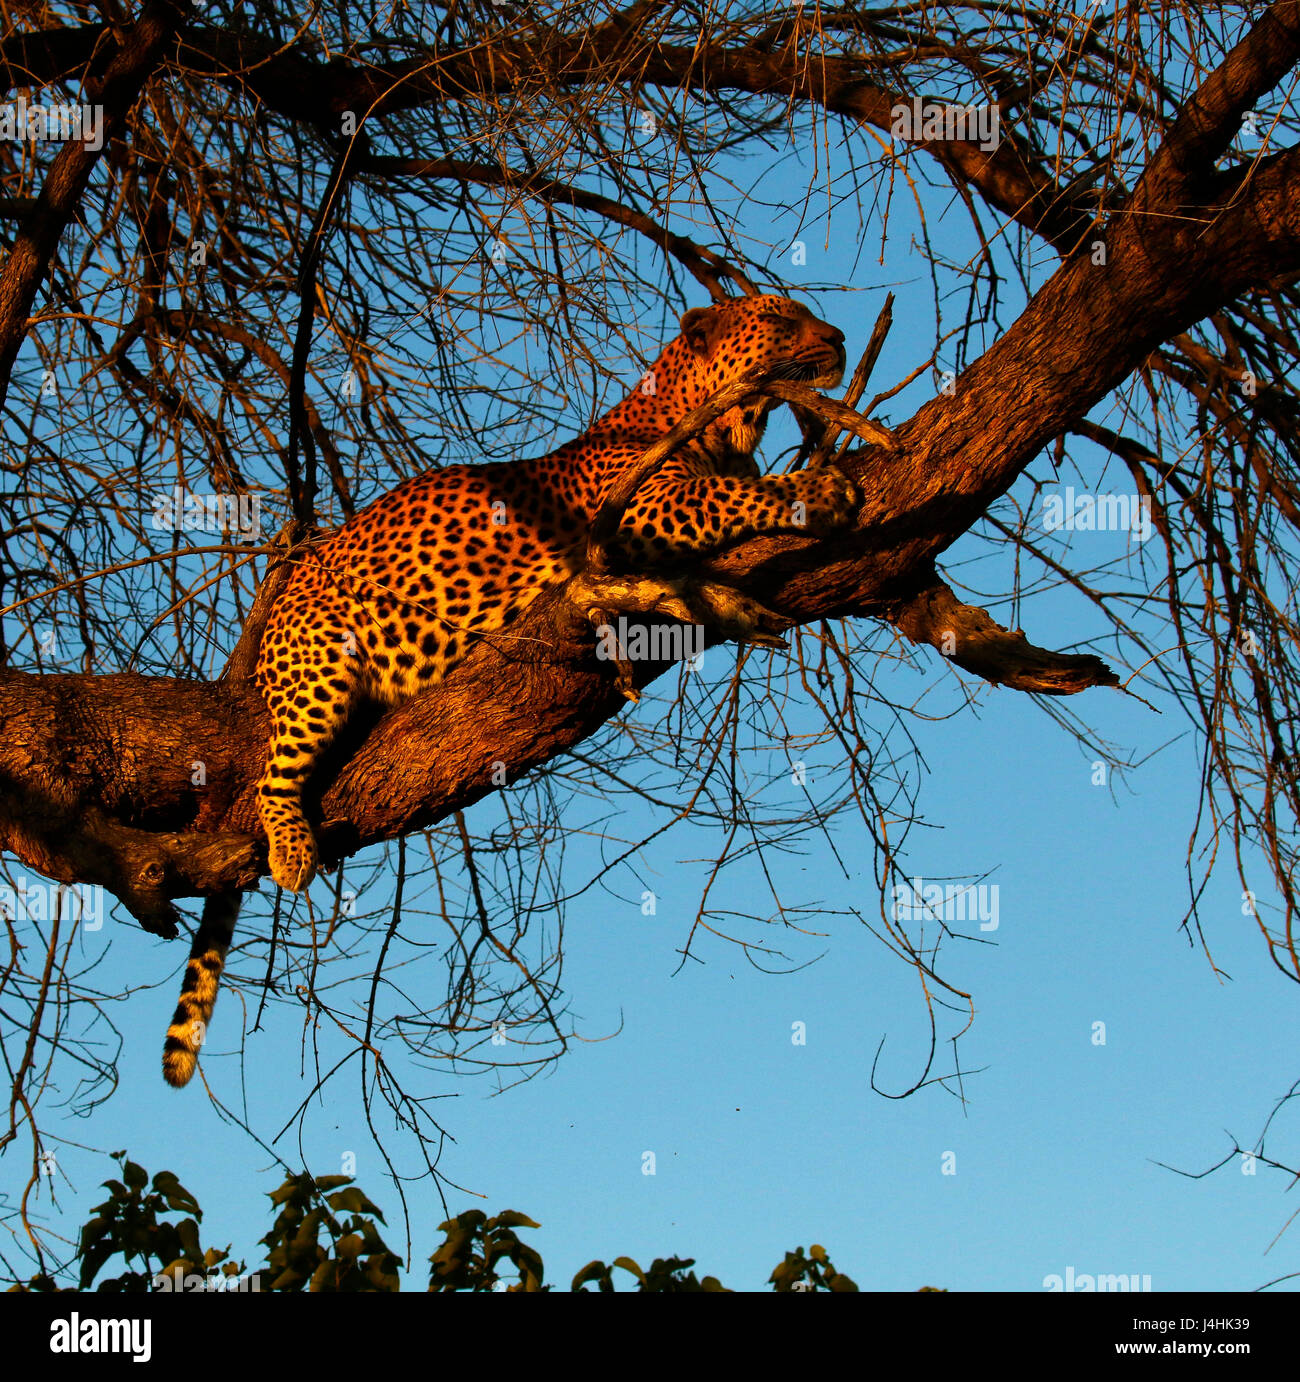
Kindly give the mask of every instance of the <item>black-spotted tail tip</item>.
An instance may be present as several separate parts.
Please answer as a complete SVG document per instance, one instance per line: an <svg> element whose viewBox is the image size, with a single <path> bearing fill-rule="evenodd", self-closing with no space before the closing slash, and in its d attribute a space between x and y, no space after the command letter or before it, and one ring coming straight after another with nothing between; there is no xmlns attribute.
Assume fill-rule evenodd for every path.
<svg viewBox="0 0 1300 1382"><path fill-rule="evenodd" d="M165 1039L162 1065L164 1080L173 1087L180 1088L188 1084L194 1073L197 1065L197 1052L190 1038L173 1035L170 1031Z"/></svg>

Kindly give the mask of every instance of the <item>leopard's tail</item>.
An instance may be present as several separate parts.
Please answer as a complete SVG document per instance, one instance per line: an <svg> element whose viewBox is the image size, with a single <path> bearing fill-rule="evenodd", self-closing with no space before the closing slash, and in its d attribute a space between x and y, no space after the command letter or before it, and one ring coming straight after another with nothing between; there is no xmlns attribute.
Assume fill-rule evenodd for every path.
<svg viewBox="0 0 1300 1382"><path fill-rule="evenodd" d="M207 896L191 949L180 996L164 1045L163 1076L169 1084L178 1088L187 1084L193 1075L215 1004L220 979L242 901L242 894L238 889Z"/></svg>

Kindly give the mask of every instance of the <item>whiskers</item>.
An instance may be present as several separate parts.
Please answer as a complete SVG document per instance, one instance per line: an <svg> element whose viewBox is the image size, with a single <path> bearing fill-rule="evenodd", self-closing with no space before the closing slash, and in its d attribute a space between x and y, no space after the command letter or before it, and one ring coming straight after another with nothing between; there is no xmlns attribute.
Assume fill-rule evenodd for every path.
<svg viewBox="0 0 1300 1382"><path fill-rule="evenodd" d="M835 361L829 358L822 360L788 360L780 363L773 371L772 378L790 382L808 382L826 375L834 367Z"/></svg>

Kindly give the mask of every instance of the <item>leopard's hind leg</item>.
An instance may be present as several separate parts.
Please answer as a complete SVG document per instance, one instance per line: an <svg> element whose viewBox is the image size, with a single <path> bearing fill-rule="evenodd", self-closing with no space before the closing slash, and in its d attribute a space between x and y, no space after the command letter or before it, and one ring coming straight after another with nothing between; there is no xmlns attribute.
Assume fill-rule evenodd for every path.
<svg viewBox="0 0 1300 1382"><path fill-rule="evenodd" d="M319 624L310 629L268 628L258 675L273 722L266 767L257 789L259 814L267 835L270 871L277 885L293 891L304 891L318 869L318 847L302 806L303 789L319 757L340 730L361 691L362 669L353 636L335 629L328 635Z"/></svg>

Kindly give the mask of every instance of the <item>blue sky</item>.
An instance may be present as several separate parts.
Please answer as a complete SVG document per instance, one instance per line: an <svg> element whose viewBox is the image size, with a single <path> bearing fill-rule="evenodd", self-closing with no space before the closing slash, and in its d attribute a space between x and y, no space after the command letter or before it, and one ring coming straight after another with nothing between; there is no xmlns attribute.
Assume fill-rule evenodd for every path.
<svg viewBox="0 0 1300 1382"><path fill-rule="evenodd" d="M1278 1173L1229 1166L1211 1178L1189 1181L1155 1163L1200 1171L1255 1136L1296 1077L1297 992L1271 964L1231 869L1220 867L1202 898L1201 919L1222 979L1177 927L1186 902L1186 853L1199 776L1197 742L1168 701L1157 712L1112 690L1091 691L1071 706L1143 768L1103 788L1081 748L1030 697L977 684L925 649L905 658L865 625L875 649L876 690L902 707L920 701L928 718L908 717L926 766L909 765L926 823L910 838L912 871L925 878L975 877L998 889L998 930L942 949L942 974L974 996L977 1018L956 1049L963 1075L897 1101L872 1091L871 1074L885 1092L905 1090L923 1071L930 1032L916 977L848 913L874 913L878 896L866 832L846 816L834 836L846 876L824 842L781 861L781 887L818 912L815 937L754 924L790 958L785 973L762 973L735 944L706 939L680 962L717 834L685 824L571 903L566 917L564 987L578 1040L549 1073L494 1097L490 1080L457 1078L444 1063L409 1074L454 1138L440 1161L451 1211L521 1209L543 1225L527 1235L560 1285L591 1258L686 1256L733 1288L758 1289L786 1250L819 1241L862 1288L1042 1291L1045 1278L1064 1272L1150 1275L1153 1289L1250 1289L1295 1267L1297 1227L1266 1252L1294 1206ZM178 1094L162 1085L158 1057L184 954L121 920L83 938L87 959L103 953L102 985L155 984L113 1011L125 1040L118 1091L88 1119L58 1118L61 1211L48 1222L71 1235L113 1167L104 1152L121 1146L150 1170L173 1169L205 1207L205 1238L253 1260L283 1170L241 1130L222 1120L197 1084ZM877 226L860 231L851 208L830 224L740 205L746 235L773 243L793 281L846 283L853 292L808 292L809 301L848 332L851 361L862 348L884 291L896 292L895 328L871 389L895 382L929 352L931 287L908 243L917 225L900 199L883 266L875 263ZM265 1031L249 1038L244 1086L237 1058L222 1058L239 1031L239 1001L232 987L219 1002L205 1066L216 1090L263 1132L280 1127L308 1086L300 1076L301 1021L273 1008ZM360 1114L355 1073L345 1074L276 1149L291 1165L336 1174L352 1154L358 1181L389 1214L391 1246L406 1252L397 1195ZM1018 615L1033 642L1064 648L1106 632L1082 597L1057 590L1026 601ZM417 1286L443 1211L427 1180L408 1186ZM985 588L1010 590L1010 564L970 537L944 559L960 575L969 556ZM964 216L943 193L928 195L930 217L957 261L971 248ZM771 910L756 868L728 875L725 902L763 917ZM1089 565L1124 553L1125 535L1075 533L1075 552ZM403 976L407 994L441 1001L445 982L434 958ZM585 834L571 840L568 878L599 873L599 841ZM813 784L833 782L845 766L825 744L807 755ZM663 818L640 806L610 824L623 837L647 835ZM707 653L701 694L726 686L730 653ZM906 418L934 389L923 378L887 410ZM1278 1160L1298 1131L1294 1104L1274 1124ZM753 766L777 794L786 786L779 753ZM953 1020L945 1019L933 1074L951 1071ZM391 870L364 884L366 908L382 905ZM1084 482L1103 487L1100 456L1080 450ZM27 1174L10 1153L0 1183L11 1195ZM763 193L779 201L789 167L765 174ZM690 762L666 793L680 801L692 784ZM469 814L484 829L500 805L487 800ZM393 1137L403 1171L417 1169L412 1147ZM789 265L788 244L803 238L807 268ZM653 917L638 905L647 878L657 897ZM349 878L368 879L373 853L351 867ZM774 428L769 457L790 434ZM624 713L651 720L654 703Z"/></svg>
<svg viewBox="0 0 1300 1382"><path fill-rule="evenodd" d="M1291 1208L1276 1172L1244 1176L1236 1166L1194 1183L1154 1164L1202 1170L1238 1142L1251 1146L1268 1110L1294 1079L1294 991L1267 963L1233 885L1211 886L1203 911L1222 983L1177 931L1186 835L1180 812L1195 784L1190 752L1171 751L1113 803L1069 740L1025 698L987 691L991 708L940 725L925 805L944 828L943 856L995 867L1002 905L993 945L967 947L951 968L977 996L978 1020L960 1046L966 1106L939 1084L896 1102L871 1092L871 1061L886 1036L876 1080L887 1091L907 1086L924 1058L926 1029L912 976L856 923L834 925L828 938L796 954L822 957L793 975L762 975L721 942L673 975L695 901L689 886L665 890L656 917L598 902L574 908L567 931L566 986L582 1033L615 1039L576 1044L551 1074L492 1098L482 1083L432 1073L428 1092L457 1094L437 1111L456 1138L440 1168L477 1196L451 1194L452 1208L523 1209L544 1226L528 1236L560 1282L593 1257L690 1255L732 1287L757 1289L785 1250L819 1240L862 1287L1039 1290L1054 1272L1150 1274L1154 1289L1247 1289L1282 1273L1295 1260L1290 1237L1264 1255ZM161 1086L156 1063L175 950L131 933L113 938L112 967L162 978L162 989L131 1000L119 1094L74 1136L128 1149L151 1170L171 1167L202 1202L214 1241L249 1248L269 1224L258 1198L282 1178L241 1132L222 1124L197 1087L179 1094ZM356 1153L358 1182L396 1219L397 1199L359 1125L353 1076L308 1118L307 1161L319 1174L339 1171L345 1152ZM254 1127L278 1126L302 1090L292 1024L251 1040L248 1094ZM416 1249L431 1252L440 1211L424 1185L411 1189ZM104 1158L64 1148L60 1165L84 1191L110 1170ZM1139 715L1115 694L1098 693L1100 722L1141 739ZM237 1098L238 1061L211 1061L210 1074L223 1098ZM238 1014L228 993L213 1030L214 1052ZM826 890L838 901L865 883L861 873ZM806 1023L806 1045L791 1043L792 1023ZM656 1175L642 1174L644 1152L655 1153ZM1105 1046L1094 1045L1095 1022L1105 1022Z"/></svg>

